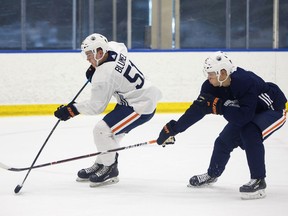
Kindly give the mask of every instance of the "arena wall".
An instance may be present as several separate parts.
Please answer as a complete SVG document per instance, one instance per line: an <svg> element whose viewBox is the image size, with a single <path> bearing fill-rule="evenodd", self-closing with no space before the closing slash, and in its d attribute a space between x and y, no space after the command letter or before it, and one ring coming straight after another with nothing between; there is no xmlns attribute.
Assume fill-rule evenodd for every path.
<svg viewBox="0 0 288 216"><path fill-rule="evenodd" d="M71 101L76 94L86 81L85 73L90 64L84 59L83 59L79 52L48 52L44 53L40 52L25 52L23 53L0 53L0 65L1 75L0 84L1 88L0 103L0 116L21 115L47 115L52 114L56 107L60 104L65 104ZM187 108L198 95L201 85L205 78L202 72L203 63L205 59L212 51L180 51L131 51L129 55L134 64L156 85L161 89L163 96L157 108L157 112L181 112ZM226 53L228 53L235 65L239 66L252 71L259 75L267 81L271 81L277 83L284 91L288 97L287 75L288 61L288 51L231 51ZM85 100L89 98L90 87L89 84L80 95L77 101ZM112 98L106 112L112 109L115 102Z"/></svg>

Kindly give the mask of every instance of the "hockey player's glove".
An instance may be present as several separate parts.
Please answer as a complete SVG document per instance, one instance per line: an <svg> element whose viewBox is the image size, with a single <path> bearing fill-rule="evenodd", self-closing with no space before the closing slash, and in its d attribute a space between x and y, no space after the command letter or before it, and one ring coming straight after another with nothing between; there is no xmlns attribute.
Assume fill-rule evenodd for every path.
<svg viewBox="0 0 288 216"><path fill-rule="evenodd" d="M58 118L60 120L65 121L79 114L79 113L76 108L73 104L74 103L70 103L66 106L62 105L59 107L57 109L54 113L54 116Z"/></svg>
<svg viewBox="0 0 288 216"><path fill-rule="evenodd" d="M87 69L86 74L87 81L88 79L90 83L92 79L93 74L94 76L95 69L91 64L90 67Z"/></svg>
<svg viewBox="0 0 288 216"><path fill-rule="evenodd" d="M221 99L210 94L203 93L198 96L198 98L193 103L193 105L198 106L203 113L204 114L217 114L222 115L222 108L223 104L222 99Z"/></svg>
<svg viewBox="0 0 288 216"><path fill-rule="evenodd" d="M174 120L172 120L166 124L161 131L157 140L157 144L160 145L162 145L164 147L169 144L174 144L175 142L175 137L173 136L177 135L177 131L176 133L173 129L173 127L176 123L176 121Z"/></svg>

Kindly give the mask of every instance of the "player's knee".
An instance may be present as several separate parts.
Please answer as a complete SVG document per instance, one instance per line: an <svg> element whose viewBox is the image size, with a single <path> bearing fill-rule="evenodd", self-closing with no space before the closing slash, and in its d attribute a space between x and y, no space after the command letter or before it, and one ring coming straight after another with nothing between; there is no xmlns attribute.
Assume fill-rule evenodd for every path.
<svg viewBox="0 0 288 216"><path fill-rule="evenodd" d="M214 144L217 148L222 149L222 151L228 152L232 152L234 148L236 148L241 145L240 139L236 138L232 139L232 138L228 136L223 136L221 133L220 136L215 140L215 144Z"/></svg>
<svg viewBox="0 0 288 216"><path fill-rule="evenodd" d="M218 138L219 140L219 145L223 145L223 147L224 147L230 151L231 151L239 146L241 147L242 146L242 142L240 136L240 128L235 126L231 124L227 124L227 126L223 129Z"/></svg>
<svg viewBox="0 0 288 216"><path fill-rule="evenodd" d="M226 139L224 139L220 136L216 138L214 145L214 149L221 152L225 152L229 153L234 149L232 148L228 145L230 144L224 141Z"/></svg>
<svg viewBox="0 0 288 216"><path fill-rule="evenodd" d="M244 146L245 147L247 147L247 144L251 143L250 144L250 145L256 143L262 143L262 133L258 126L251 122L250 122L243 127L241 131L241 139L243 140Z"/></svg>
<svg viewBox="0 0 288 216"><path fill-rule="evenodd" d="M95 126L93 130L94 137L95 136L99 136L97 135L106 136L112 136L112 132L110 127L107 125L105 121L102 120L98 122Z"/></svg>
<svg viewBox="0 0 288 216"><path fill-rule="evenodd" d="M249 123L244 126L243 127L241 131L241 137L244 141L245 140L248 138L261 135L262 133L258 126L251 122Z"/></svg>

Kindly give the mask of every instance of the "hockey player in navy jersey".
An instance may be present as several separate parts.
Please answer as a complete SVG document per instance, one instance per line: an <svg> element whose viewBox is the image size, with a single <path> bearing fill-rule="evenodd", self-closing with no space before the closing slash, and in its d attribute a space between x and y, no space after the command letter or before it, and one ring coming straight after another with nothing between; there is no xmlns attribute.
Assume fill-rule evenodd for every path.
<svg viewBox="0 0 288 216"><path fill-rule="evenodd" d="M61 120L65 121L79 114L94 115L102 113L105 109L113 96L117 101L116 107L101 120L96 125L93 131L94 141L98 151L104 151L120 147L119 143L123 136L134 128L150 120L154 115L157 103L161 96L160 90L151 83L129 58L127 48L123 43L119 43L112 41L109 42L103 35L95 33L88 36L82 43L81 48L83 56L88 60L91 65L86 74L87 78L91 81L91 95L90 100L61 106L55 111L54 115ZM112 152L107 154L99 155L92 166L79 171L77 181L90 181L90 186L94 187L118 182L118 153Z"/></svg>
<svg viewBox="0 0 288 216"><path fill-rule="evenodd" d="M169 144L169 138L181 133L201 119L207 114L211 114L222 115L228 122L214 142L214 147L207 172L203 174L194 176L190 178L188 186L197 187L215 183L225 169L225 167L229 160L230 154L235 148L239 147L245 151L250 172L250 176L251 180L239 188L242 199L252 199L265 197L266 182L265 157L263 141L267 139L270 135L284 125L286 118L285 104L287 100L284 94L276 84L266 82L254 73L233 65L229 57L224 52L216 52L204 61L204 73L207 79L202 85L201 91L199 96L180 118L176 121L172 120L164 126L157 139L157 143L162 145Z"/></svg>

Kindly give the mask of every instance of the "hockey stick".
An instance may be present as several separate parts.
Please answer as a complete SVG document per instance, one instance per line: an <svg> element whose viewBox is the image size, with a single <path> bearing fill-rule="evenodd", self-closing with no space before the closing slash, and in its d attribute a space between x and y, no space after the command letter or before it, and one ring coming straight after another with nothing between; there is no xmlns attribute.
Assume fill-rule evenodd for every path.
<svg viewBox="0 0 288 216"><path fill-rule="evenodd" d="M125 150L150 144L156 143L156 140L150 140L152 141L142 142L144 143L139 143L132 145L121 147L100 152L93 153L80 156L69 158L57 161L46 163L38 165L31 167L19 168L11 167L0 162L0 168L2 168L11 171L16 171L16 172L39 168L57 164L63 163L76 160L82 159L94 156L101 155L113 152L122 151L120 150Z"/></svg>
<svg viewBox="0 0 288 216"><path fill-rule="evenodd" d="M24 179L21 184L20 186L19 184L15 187L14 191L16 194L20 191L24 184L26 180L34 165L42 151L45 146L53 133L60 122L60 120L58 120L52 129L42 146L36 156L34 160L29 168L27 173ZM78 92L71 102L69 103L73 103L89 82L89 80L87 80L85 84L83 86Z"/></svg>

